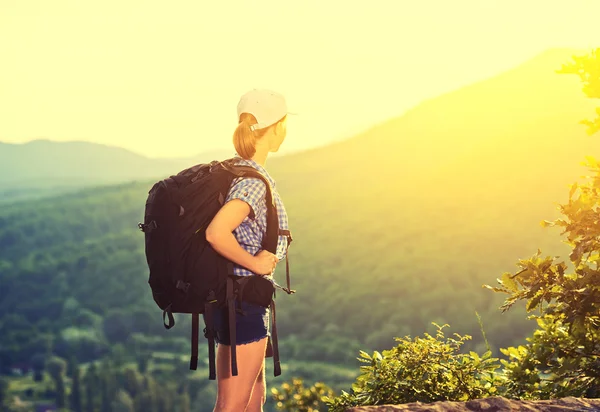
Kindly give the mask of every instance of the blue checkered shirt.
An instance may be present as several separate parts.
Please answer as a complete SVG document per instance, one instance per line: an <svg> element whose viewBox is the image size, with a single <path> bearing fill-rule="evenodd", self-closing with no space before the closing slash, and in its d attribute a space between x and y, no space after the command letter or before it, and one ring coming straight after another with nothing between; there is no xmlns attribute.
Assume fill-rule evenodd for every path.
<svg viewBox="0 0 600 412"><path fill-rule="evenodd" d="M233 232L237 241L245 250L254 255L262 249L262 240L266 233L267 220L266 189L264 182L256 178L235 178L232 183L225 202L235 199L240 199L249 204L254 214L250 213ZM287 214L280 196L276 189L276 184L264 167L249 158L249 160L236 156L234 164L253 167L267 179L270 184L273 198L278 213L279 225L280 230L289 230ZM289 241L286 236L279 235L276 253L277 258L281 261L285 258ZM234 275L243 276L250 276L256 274L234 262ZM272 277L267 277L273 281Z"/></svg>

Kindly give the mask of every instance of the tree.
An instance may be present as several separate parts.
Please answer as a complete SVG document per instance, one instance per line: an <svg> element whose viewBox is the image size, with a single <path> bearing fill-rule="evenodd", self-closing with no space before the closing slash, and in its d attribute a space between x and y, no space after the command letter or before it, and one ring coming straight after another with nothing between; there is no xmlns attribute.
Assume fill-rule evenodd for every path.
<svg viewBox="0 0 600 412"><path fill-rule="evenodd" d="M89 380L85 386L86 391L85 410L87 412L93 412L95 411L94 402L94 389L93 391L94 386L90 384Z"/></svg>
<svg viewBox="0 0 600 412"><path fill-rule="evenodd" d="M66 376L70 377L72 378L78 364L76 356L72 354L68 357L66 371Z"/></svg>
<svg viewBox="0 0 600 412"><path fill-rule="evenodd" d="M98 387L98 380L97 371L95 363L91 363L86 373L84 378L86 391L86 404L85 408L86 412L94 412L95 409L94 394Z"/></svg>
<svg viewBox="0 0 600 412"><path fill-rule="evenodd" d="M115 398L112 403L112 412L134 412L134 404L132 399L130 395L124 390L121 389L117 391Z"/></svg>
<svg viewBox="0 0 600 412"><path fill-rule="evenodd" d="M101 412L112 412L111 398L110 393L110 385L111 387L110 377L109 373L105 370L100 377L101 404Z"/></svg>
<svg viewBox="0 0 600 412"><path fill-rule="evenodd" d="M124 310L111 310L105 317L103 321L103 330L106 337L110 343L126 342L126 341L130 334L134 323L131 320L131 316L129 312Z"/></svg>
<svg viewBox="0 0 600 412"><path fill-rule="evenodd" d="M148 366L150 357L150 353L147 351L143 351L137 355L137 363L139 372L143 374L148 370Z"/></svg>
<svg viewBox="0 0 600 412"><path fill-rule="evenodd" d="M64 375L61 375L56 378L55 377L56 393L56 397L55 401L58 408L66 408L67 406L66 387L65 389Z"/></svg>
<svg viewBox="0 0 600 412"><path fill-rule="evenodd" d="M64 374L66 370L66 361L60 357L54 356L48 360L46 367L48 372L50 376L54 379Z"/></svg>
<svg viewBox="0 0 600 412"><path fill-rule="evenodd" d="M119 368L125 364L126 359L126 353L124 345L122 343L118 343L112 346L111 354L111 357L113 361L114 367Z"/></svg>
<svg viewBox="0 0 600 412"><path fill-rule="evenodd" d="M157 397L158 386L152 377L146 375L143 382L142 387L143 388L138 394L134 401L135 409L136 412L159 412L159 403Z"/></svg>
<svg viewBox="0 0 600 412"><path fill-rule="evenodd" d="M181 396L180 394L179 405L179 412L190 412L190 398L189 394L186 390Z"/></svg>
<svg viewBox="0 0 600 412"><path fill-rule="evenodd" d="M590 54L582 56L573 56L573 62L568 63L556 72L563 74L574 74L579 76L583 84L583 92L590 98L600 98L600 48L592 51ZM588 134L592 135L600 131L600 106L596 110L596 117L591 120L583 120L581 123L588 126Z"/></svg>
<svg viewBox="0 0 600 412"><path fill-rule="evenodd" d="M41 382L43 379L43 372L45 368L46 364L46 355L42 353L37 353L31 357L31 364L34 371L34 380L37 382Z"/></svg>
<svg viewBox="0 0 600 412"><path fill-rule="evenodd" d="M7 400L8 396L8 392L9 384L8 380L2 377L0 377L0 410L3 410L3 408Z"/></svg>
<svg viewBox="0 0 600 412"><path fill-rule="evenodd" d="M140 378L138 374L134 369L130 368L126 368L124 372L124 388L133 400L142 389L140 382Z"/></svg>
<svg viewBox="0 0 600 412"><path fill-rule="evenodd" d="M47 368L48 372L54 381L56 390L56 397L55 401L58 408L65 408L67 399L66 398L66 391L64 379L64 375L66 368L66 361L63 359L55 356L50 359L47 364Z"/></svg>
<svg viewBox="0 0 600 412"><path fill-rule="evenodd" d="M146 390L140 392L134 401L135 412L157 412L158 409L156 399L150 391Z"/></svg>
<svg viewBox="0 0 600 412"><path fill-rule="evenodd" d="M83 412L81 392L81 382L80 369L75 362L72 378L72 383L70 401L70 406L73 412Z"/></svg>
<svg viewBox="0 0 600 412"><path fill-rule="evenodd" d="M173 401L169 390L161 386L156 394L157 406L158 412L171 412L173 409Z"/></svg>
<svg viewBox="0 0 600 412"><path fill-rule="evenodd" d="M498 281L500 287L483 286L509 295L501 308L503 312L520 300L527 302L526 308L527 312L538 310L540 314L529 316L537 321L539 328L528 340L528 344L501 350L511 360L503 362L512 381L510 393L515 396L547 399L552 397L577 396L600 397L600 163L590 155L584 163L592 173L590 181L583 183L574 183L571 187L568 203L558 207L564 217L551 222L543 220L542 225L546 227L563 227L562 235L566 235L566 243L573 249L569 256L570 265L555 257L542 257L541 249L529 259L519 261L517 273L505 273ZM578 74L584 84L584 91L589 97L600 98L600 49L596 49L589 56L573 57L575 62L564 66L558 73ZM593 134L600 131L600 108L596 119L583 121L588 127L588 133Z"/></svg>

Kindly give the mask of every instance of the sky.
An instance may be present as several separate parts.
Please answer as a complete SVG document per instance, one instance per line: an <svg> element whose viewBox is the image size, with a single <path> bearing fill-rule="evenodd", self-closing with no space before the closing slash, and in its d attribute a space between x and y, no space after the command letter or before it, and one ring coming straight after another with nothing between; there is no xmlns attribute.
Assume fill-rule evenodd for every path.
<svg viewBox="0 0 600 412"><path fill-rule="evenodd" d="M312 0L200 1L114 0L92 1L70 0L0 0L0 142L21 143L40 138L61 141L80 140L122 147L152 158L192 156L204 151L232 148L232 134L237 124L236 108L240 95L253 88L270 88L285 95L290 111L300 113L288 119L288 134L280 154L311 148L344 139L401 114L422 101L506 71L553 47L587 49L600 46L600 32L597 25L600 8L599 0L435 0L378 0L364 1Z"/></svg>

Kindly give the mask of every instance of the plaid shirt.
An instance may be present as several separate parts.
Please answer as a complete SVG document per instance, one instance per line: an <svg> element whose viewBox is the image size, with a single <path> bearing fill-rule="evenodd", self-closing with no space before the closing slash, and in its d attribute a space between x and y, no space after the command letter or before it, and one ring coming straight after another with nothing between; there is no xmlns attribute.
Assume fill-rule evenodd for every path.
<svg viewBox="0 0 600 412"><path fill-rule="evenodd" d="M233 180L225 202L235 199L240 199L249 204L254 214L253 219L251 212L233 232L236 239L245 250L254 255L262 249L262 241L266 231L267 222L266 189L265 183L256 178L237 178ZM236 155L234 164L253 167L267 179L271 186L272 194L277 210L279 222L279 228L283 230L289 230L287 214L280 196L276 189L275 182L264 168L253 160L246 160ZM279 235L276 253L277 258L281 261L285 258L288 240L286 236ZM240 276L250 276L256 274L234 262L234 274Z"/></svg>

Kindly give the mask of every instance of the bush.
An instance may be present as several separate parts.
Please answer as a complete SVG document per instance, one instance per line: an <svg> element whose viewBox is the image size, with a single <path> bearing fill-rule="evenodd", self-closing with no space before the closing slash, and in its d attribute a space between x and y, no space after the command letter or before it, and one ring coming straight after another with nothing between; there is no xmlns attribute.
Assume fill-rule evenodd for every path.
<svg viewBox="0 0 600 412"><path fill-rule="evenodd" d="M271 388L272 396L276 403L276 407L280 410L298 412L317 412L324 409L325 405L323 399L333 396L333 391L326 385L322 383L317 383L306 389L302 380L294 377L291 384L285 382L279 389L275 388Z"/></svg>
<svg viewBox="0 0 600 412"><path fill-rule="evenodd" d="M572 185L568 204L559 207L565 218L553 222L543 221L543 226L564 226L563 234L568 234L566 243L574 248L569 257L575 272L567 273L569 265L550 256L542 258L540 249L532 258L518 262L519 270L516 274L506 273L498 281L500 287L485 286L497 292L509 294L502 308L505 312L518 300L527 301L527 313L539 309L540 315L530 315L538 322L539 330L535 331L528 344L517 348L508 348L502 351L514 360L505 364L508 375L514 382L510 390L511 395L546 399L554 397L575 396L600 396L600 267L600 225L597 220L600 207L600 163L590 157L586 164L595 175L590 183Z"/></svg>
<svg viewBox="0 0 600 412"><path fill-rule="evenodd" d="M455 334L458 339L448 338L444 341L443 327L433 323L438 330L435 338L425 332L424 338L416 337L413 341L408 337L395 339L399 344L392 349L381 352L375 351L372 356L361 350L359 360L366 364L360 368L362 373L352 386L352 394L343 391L340 397L325 399L331 411L344 411L347 407L369 405L398 404L413 402L431 402L443 400L465 401L500 394L505 379L493 372L501 366L497 358L492 358L489 350L481 356L472 351L467 354L458 353L462 344L472 337Z"/></svg>

